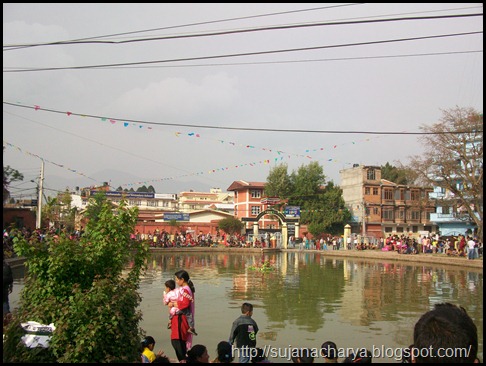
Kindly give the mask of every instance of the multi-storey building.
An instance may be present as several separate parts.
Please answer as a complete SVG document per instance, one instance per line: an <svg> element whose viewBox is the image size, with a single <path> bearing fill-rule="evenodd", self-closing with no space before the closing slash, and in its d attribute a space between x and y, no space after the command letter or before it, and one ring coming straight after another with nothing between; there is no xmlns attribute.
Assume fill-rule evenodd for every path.
<svg viewBox="0 0 486 366"><path fill-rule="evenodd" d="M465 205L470 205L475 216L479 218L479 212L482 212L482 204L483 200L482 193L482 168L483 164L482 151L482 136L475 136L473 133L472 136L464 135L464 140L459 139L462 143L457 148L462 152L453 154L454 163L446 162L446 168L440 166L437 170L440 174L445 174L446 178L437 176L432 173L430 177L435 183L433 193L429 196L436 201L436 212L431 215L431 221L436 224L441 235L446 236L468 235L476 232L477 226L467 209ZM475 192L474 197L470 197L474 191L473 185L478 185L478 192Z"/></svg>
<svg viewBox="0 0 486 366"><path fill-rule="evenodd" d="M269 208L274 202L270 201L264 197L264 182L249 182L241 180L233 182L226 190L234 192L234 197L235 217L239 219L246 218L256 218L261 213ZM266 215L258 222L260 229L279 229L279 221L270 215ZM246 221L246 225L245 229L252 230L252 223Z"/></svg>
<svg viewBox="0 0 486 366"><path fill-rule="evenodd" d="M135 229L142 233L146 233L164 229L168 231L185 230L215 234L217 230L217 222L223 218L233 217L233 193L223 193L220 188L212 188L210 192L197 192L191 191L178 194L160 194L152 192L133 192L111 191L107 183L100 187L83 189L77 192L72 192L72 205L82 210L88 205L89 198L99 191L103 191L106 195L107 199L116 204L123 199L127 201L128 207L138 207L138 221ZM174 220L178 225L173 226Z"/></svg>
<svg viewBox="0 0 486 366"><path fill-rule="evenodd" d="M209 192L204 192L186 191L180 192L178 202L178 208L180 212L189 213L202 210L211 206L216 207L220 204L225 204L225 211L227 211L229 207L228 205L232 205L234 200L233 193L222 192L221 188L211 188Z"/></svg>
<svg viewBox="0 0 486 366"><path fill-rule="evenodd" d="M436 228L430 220L430 215L435 212L434 202L428 197L433 188L425 187L400 185L381 178L381 168L377 166L367 166L356 164L351 168L340 171L341 186L344 200L353 217L351 224L353 232L366 236L377 238L385 237L391 234L418 236L437 232Z"/></svg>
<svg viewBox="0 0 486 366"><path fill-rule="evenodd" d="M436 186L433 192L430 196L431 198L436 200L436 212L431 214L431 221L437 225L441 236L454 236L470 234L474 232L476 226L467 213L461 209L462 204L459 201L450 190L442 187Z"/></svg>

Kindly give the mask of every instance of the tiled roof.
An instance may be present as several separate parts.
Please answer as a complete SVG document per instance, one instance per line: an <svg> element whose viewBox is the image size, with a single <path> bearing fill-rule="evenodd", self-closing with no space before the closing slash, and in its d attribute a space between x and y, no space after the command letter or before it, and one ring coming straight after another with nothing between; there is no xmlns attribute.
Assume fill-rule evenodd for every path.
<svg viewBox="0 0 486 366"><path fill-rule="evenodd" d="M248 182L240 180L239 181L235 181L228 187L227 191L235 191L245 189L254 188L258 188L263 189L266 183L264 182Z"/></svg>

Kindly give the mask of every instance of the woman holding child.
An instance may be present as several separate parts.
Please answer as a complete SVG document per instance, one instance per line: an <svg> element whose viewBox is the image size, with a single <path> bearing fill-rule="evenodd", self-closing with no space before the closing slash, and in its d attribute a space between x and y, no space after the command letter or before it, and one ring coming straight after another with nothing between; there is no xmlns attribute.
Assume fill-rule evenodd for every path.
<svg viewBox="0 0 486 366"><path fill-rule="evenodd" d="M194 298L195 288L187 271L184 270L180 270L175 273L175 281L178 287L178 296L177 301L173 301L168 303L169 308L177 307L178 311L174 315L171 320L171 341L179 361L185 359L187 350L191 349L193 334L197 335L194 328L194 319L195 307Z"/></svg>

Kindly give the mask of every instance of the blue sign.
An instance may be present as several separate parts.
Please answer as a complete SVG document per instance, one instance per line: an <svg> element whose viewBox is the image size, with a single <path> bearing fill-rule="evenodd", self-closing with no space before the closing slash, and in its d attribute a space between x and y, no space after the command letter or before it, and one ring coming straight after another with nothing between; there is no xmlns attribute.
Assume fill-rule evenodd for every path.
<svg viewBox="0 0 486 366"><path fill-rule="evenodd" d="M180 221L189 221L190 219L189 214L187 213L164 213L164 221L169 221L173 220Z"/></svg>
<svg viewBox="0 0 486 366"><path fill-rule="evenodd" d="M296 217L300 217L300 206L286 206L284 210L284 214L285 216Z"/></svg>

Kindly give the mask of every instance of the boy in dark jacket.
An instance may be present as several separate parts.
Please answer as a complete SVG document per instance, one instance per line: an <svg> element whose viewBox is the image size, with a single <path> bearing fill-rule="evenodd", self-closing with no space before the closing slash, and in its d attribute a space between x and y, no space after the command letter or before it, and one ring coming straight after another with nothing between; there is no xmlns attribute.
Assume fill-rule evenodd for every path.
<svg viewBox="0 0 486 366"><path fill-rule="evenodd" d="M252 354L256 345L256 337L258 330L257 323L252 319L253 309L253 305L249 303L242 303L241 310L242 315L233 322L228 343L232 344L236 342L236 346L239 350L239 363L249 363Z"/></svg>

